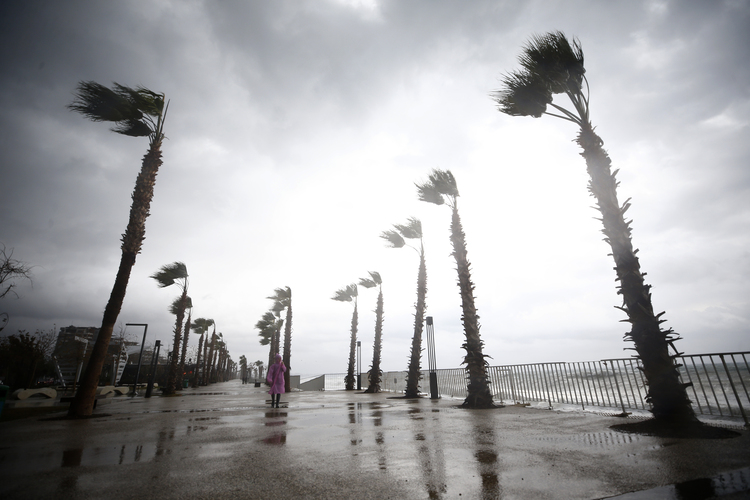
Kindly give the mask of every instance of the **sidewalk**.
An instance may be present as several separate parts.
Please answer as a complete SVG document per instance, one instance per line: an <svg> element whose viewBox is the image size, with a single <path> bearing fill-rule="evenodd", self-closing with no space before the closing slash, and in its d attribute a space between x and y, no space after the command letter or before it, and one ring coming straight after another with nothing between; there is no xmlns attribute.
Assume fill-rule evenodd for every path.
<svg viewBox="0 0 750 500"><path fill-rule="evenodd" d="M528 499L595 499L627 494L621 498L747 498L750 494L750 432L744 430L739 438L719 440L667 439L614 432L608 426L624 422L621 418L582 413L550 411L511 406L494 410L464 410L456 408L458 400L396 400L391 393L367 394L340 391L324 392L297 392L282 396L282 409L269 409L265 390L233 381L198 389L188 389L179 397L119 398L94 410L102 417L76 421L29 418L0 423L0 497L7 499L56 498L117 500L129 498L220 499L228 498L391 499L472 499L479 498ZM683 488L712 490L712 495L694 497L674 496ZM701 478L710 479L676 488L671 485Z"/></svg>

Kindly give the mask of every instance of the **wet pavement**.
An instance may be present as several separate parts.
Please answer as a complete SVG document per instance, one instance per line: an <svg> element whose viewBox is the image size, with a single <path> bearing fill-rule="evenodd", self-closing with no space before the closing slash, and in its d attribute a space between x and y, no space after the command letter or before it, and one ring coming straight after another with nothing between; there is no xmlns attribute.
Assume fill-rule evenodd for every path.
<svg viewBox="0 0 750 500"><path fill-rule="evenodd" d="M95 409L99 417L77 421L28 418L0 423L0 499L60 498L77 499L175 498L444 499L595 499L621 496L623 500L658 498L750 498L750 433L742 430L739 438L712 440L662 438L616 432L608 428L624 419L587 413L551 411L512 406L491 410L465 410L457 408L458 400L396 399L391 393L367 394L340 391L322 392L296 392L282 396L282 408L271 409L265 390L233 381L199 389L188 389L178 397L117 398Z"/></svg>

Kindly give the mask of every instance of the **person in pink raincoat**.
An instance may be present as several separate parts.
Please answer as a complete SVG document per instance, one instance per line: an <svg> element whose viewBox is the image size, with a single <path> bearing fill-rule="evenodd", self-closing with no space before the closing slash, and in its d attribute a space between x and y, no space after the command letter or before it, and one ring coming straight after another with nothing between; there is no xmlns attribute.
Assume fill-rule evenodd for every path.
<svg viewBox="0 0 750 500"><path fill-rule="evenodd" d="M284 374L286 371L286 367L283 362L281 355L277 353L275 356L275 363L270 366L267 376L267 381L270 386L269 394L271 394L271 407L279 408L280 395L285 392L285 381Z"/></svg>

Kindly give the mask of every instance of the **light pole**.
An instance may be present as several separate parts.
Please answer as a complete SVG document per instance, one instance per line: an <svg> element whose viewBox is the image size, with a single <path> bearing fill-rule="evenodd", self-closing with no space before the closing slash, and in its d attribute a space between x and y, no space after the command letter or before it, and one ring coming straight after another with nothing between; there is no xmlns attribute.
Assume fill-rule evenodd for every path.
<svg viewBox="0 0 750 500"><path fill-rule="evenodd" d="M144 398L150 398L152 393L156 372L158 368L158 358L161 344L159 340L155 340L155 355L152 360L150 373L146 391Z"/></svg>
<svg viewBox="0 0 750 500"><path fill-rule="evenodd" d="M148 325L147 324L126 323L126 326L144 326L144 331L143 338L140 351L138 363L135 379L133 386L133 390L132 397L137 396L137 386L142 359L145 343Z"/></svg>
<svg viewBox="0 0 750 500"><path fill-rule="evenodd" d="M357 374L358 372L357 379L357 390L361 390L361 341L357 341Z"/></svg>
<svg viewBox="0 0 750 500"><path fill-rule="evenodd" d="M431 399L439 399L439 395L437 381L435 348L434 337L433 316L426 316L426 323L427 325L426 330L427 342L428 358L430 385Z"/></svg>

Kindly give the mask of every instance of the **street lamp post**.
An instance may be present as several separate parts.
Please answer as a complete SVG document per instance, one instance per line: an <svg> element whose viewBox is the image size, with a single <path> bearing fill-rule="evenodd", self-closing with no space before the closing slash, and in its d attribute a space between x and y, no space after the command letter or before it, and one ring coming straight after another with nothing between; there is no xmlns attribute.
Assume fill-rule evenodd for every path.
<svg viewBox="0 0 750 500"><path fill-rule="evenodd" d="M138 363L135 379L133 386L133 390L132 397L137 396L137 387L139 375L140 370L141 366L147 331L148 324L126 323L126 326L144 326L144 331L143 338L140 351Z"/></svg>
<svg viewBox="0 0 750 500"><path fill-rule="evenodd" d="M155 379L156 371L158 368L158 360L160 348L160 340L155 340L155 354L154 359L152 359L150 372L146 392L144 398L150 398L152 394Z"/></svg>
<svg viewBox="0 0 750 500"><path fill-rule="evenodd" d="M431 399L439 399L439 394L437 382L436 364L435 347L434 336L433 317L429 315L426 319L427 328L426 329L428 356L429 371Z"/></svg>
<svg viewBox="0 0 750 500"><path fill-rule="evenodd" d="M361 341L357 341L357 374L358 372L357 379L357 390L361 390Z"/></svg>

